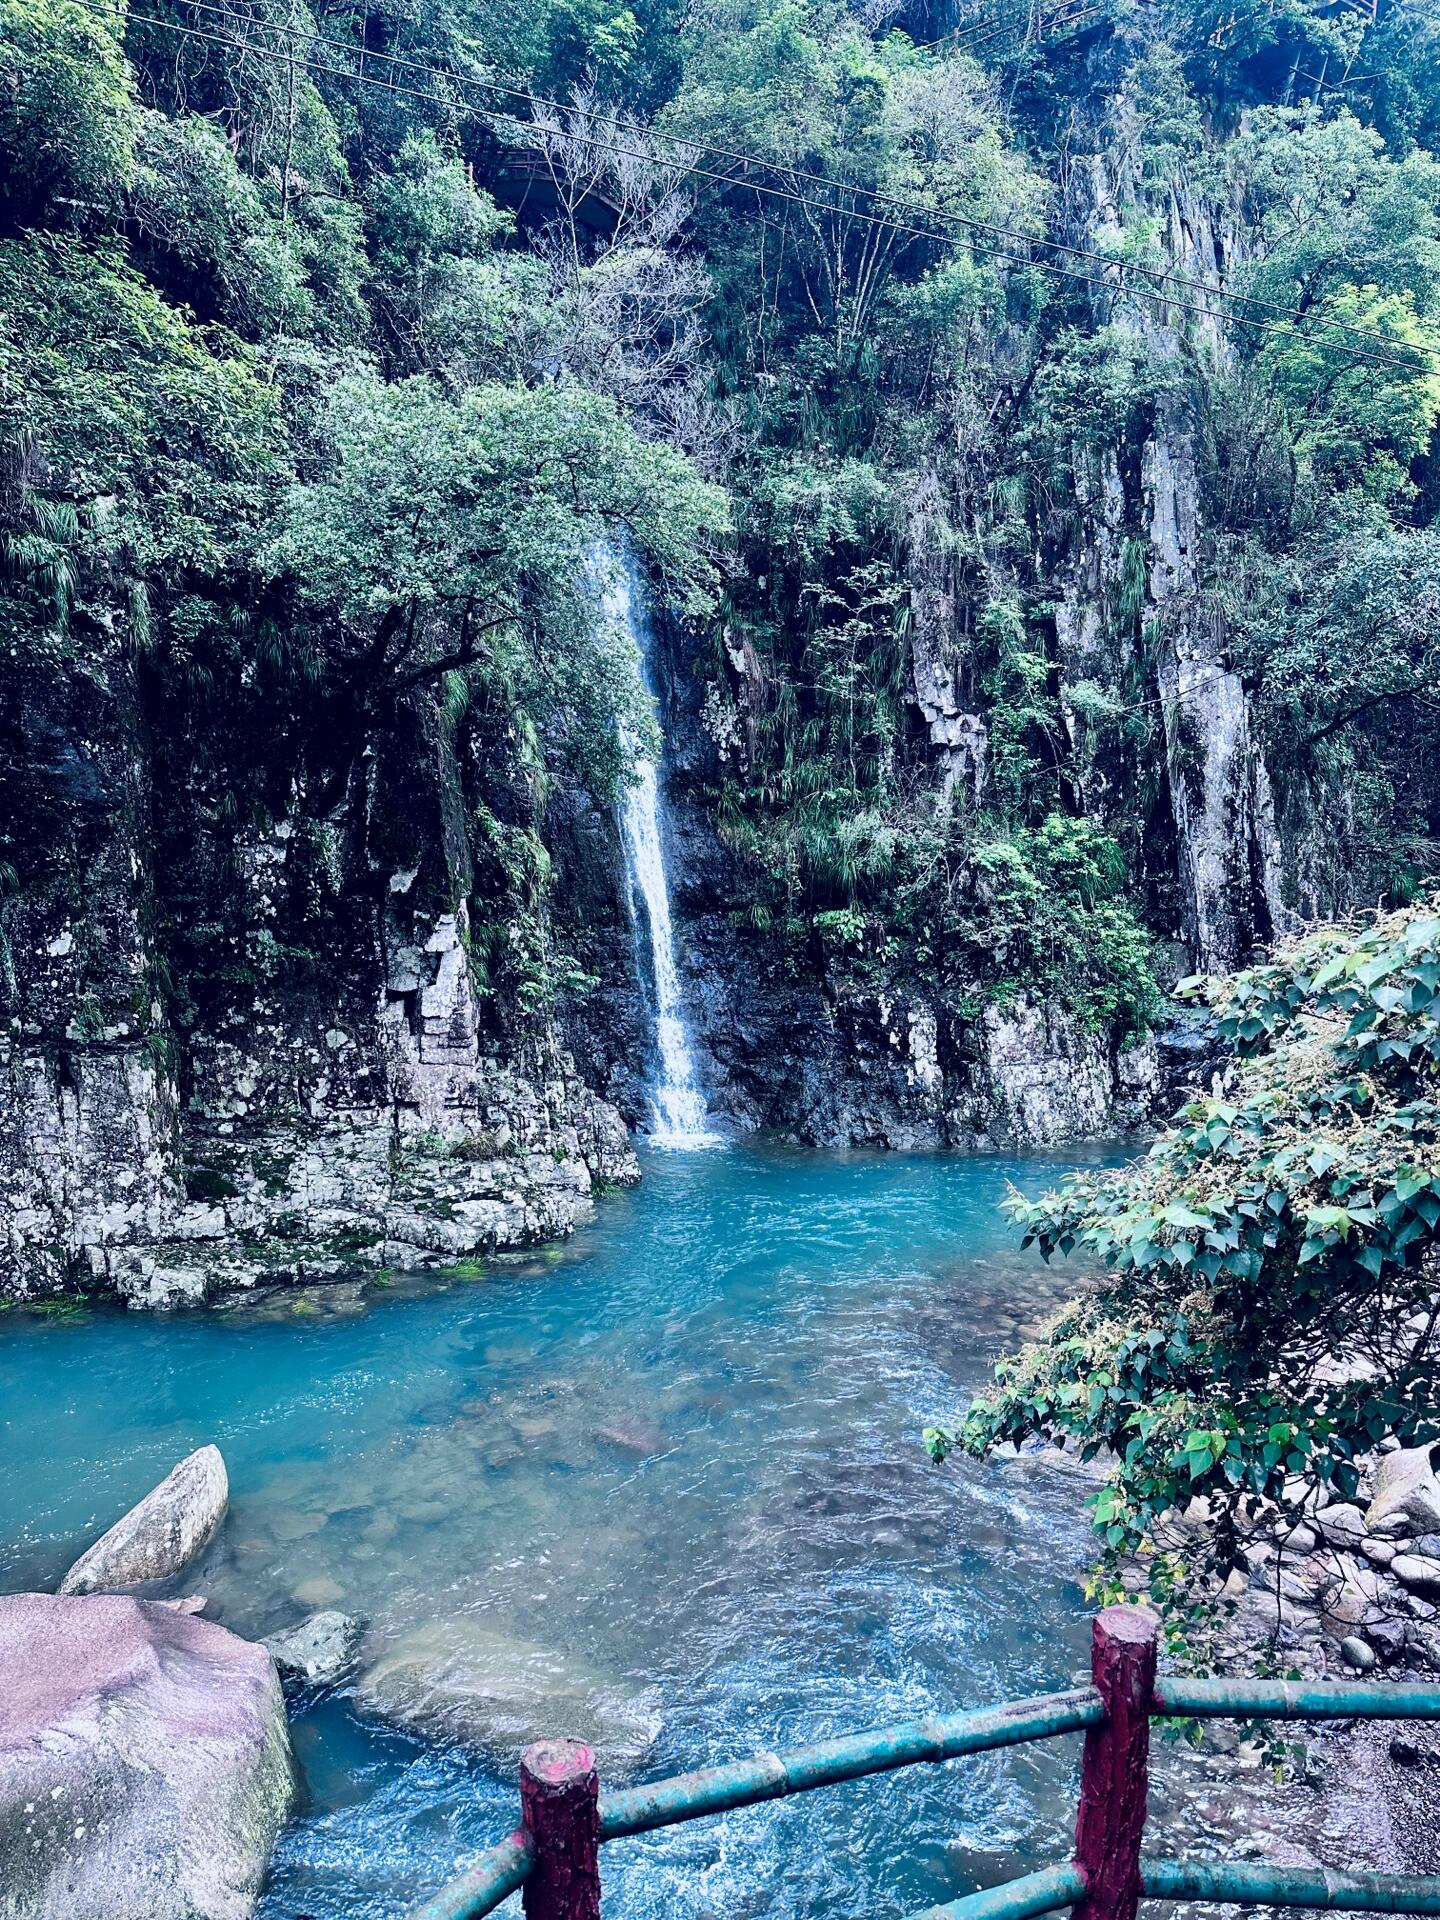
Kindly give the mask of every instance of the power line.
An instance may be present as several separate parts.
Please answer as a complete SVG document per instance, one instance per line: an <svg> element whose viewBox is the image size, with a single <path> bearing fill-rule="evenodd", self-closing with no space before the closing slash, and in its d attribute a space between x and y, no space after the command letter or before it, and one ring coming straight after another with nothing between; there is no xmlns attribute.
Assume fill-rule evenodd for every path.
<svg viewBox="0 0 1440 1920"><path fill-rule="evenodd" d="M1028 36L1032 23L1028 13L1025 21L1001 19L994 15L983 15L929 41L912 43L915 51L931 51L940 47L948 47L963 52L1006 33ZM1066 29L1104 11L1101 4L1085 4L1067 15L1063 10L1070 0L1060 0L1060 4L1048 16L1042 9L1035 21L1037 44L1053 29Z"/></svg>
<svg viewBox="0 0 1440 1920"><path fill-rule="evenodd" d="M891 205L930 221L941 220L1030 248L1037 245L1098 265L1105 274L1135 274L1154 284L1158 293L1168 281L1209 298L1240 302L1287 317L1295 327L1312 317L1284 304L1231 291L1219 285L1182 274L1175 268L1153 269L1134 263L1114 261L1071 243L1041 239L1000 224L979 221L958 213L933 209L920 202L879 189L861 187L741 151L673 137L671 144L697 155L704 154L746 166L756 166L787 179L821 187L828 192L862 195L873 202ZM310 38L349 57L358 55L358 73L341 73L337 77L370 80L364 71L366 58L436 79L475 86L564 114L572 111L565 103L493 80L454 74L449 70L399 55L373 52L317 33ZM1415 371L1415 362L1396 356L1392 337L1334 319L1326 324L1347 336L1375 344L1384 350L1374 364L1384 362L1405 371ZM1264 328L1247 316L1225 312L1210 314L1160 293L1167 303L1180 309L1292 337L1285 329ZM631 158L653 158L615 144L572 133L576 142ZM188 0L195 9L231 22L237 16L213 0ZM152 16L134 16L174 31L204 37L200 30ZM304 29L271 23L261 23L269 31L294 38L306 38ZM392 82L373 81L392 91L409 91L419 98L433 97L419 90L398 88ZM1056 272L1027 252L1019 263ZM1402 345L1402 353L1433 356L1430 349ZM700 177L723 180L728 177L709 173L692 164L690 170ZM991 244L995 257L1016 257ZM618 131L622 123L611 113L607 123ZM1113 284L1109 278L1096 283L1113 292ZM253 51L243 42L233 42L245 52ZM852 217L870 218L853 208ZM908 231L891 222L896 231Z"/></svg>
<svg viewBox="0 0 1440 1920"><path fill-rule="evenodd" d="M1247 298L1170 271L1148 269L1105 257L1065 243L1039 240L1015 230L928 207L892 194L840 182L750 154L672 136L672 144L695 155L705 154L793 179L816 183L828 190L919 211L928 221L947 220L968 230L1033 247L1040 244L1094 263L1109 277L1099 278L1015 251L988 238L978 243L991 257L1113 293L1122 291L1190 314L1293 340L1308 315L1275 303L1257 302L1291 318L1291 327L1275 326L1239 313L1197 305L1161 291L1167 279L1228 300ZM565 114L572 110L562 103L503 83L467 76L401 56L380 53L276 23L262 23L266 31L331 47L357 60L355 69L320 66L307 51L301 62L328 76L375 86L439 106L448 104L434 93L365 72L367 59L461 86L476 86ZM956 234L888 219L857 207L838 206L727 172L702 167L687 161L686 172L730 187L736 185L825 214L837 214L904 235L949 245ZM243 41L154 15L135 13L117 0L75 0L91 12L145 24L257 58L267 55ZM573 131L565 137L603 153L653 162L655 154ZM1414 373L1418 363L1389 354L1368 354L1343 346L1338 349L1356 363ZM1391 347L1390 337L1340 322L1323 322L1337 331ZM187 0L194 8L233 21L235 16L210 0ZM1141 289L1123 281L1129 272L1160 284ZM461 99L450 104L484 115L493 111ZM1406 348L1406 352L1429 354L1428 348ZM611 114L609 125L620 126Z"/></svg>
<svg viewBox="0 0 1440 1920"><path fill-rule="evenodd" d="M1228 288L1217 283L1183 274L1177 268L1151 269L1136 264L1127 269L1154 279L1159 283L1169 282L1208 296L1233 301L1297 320L1310 317L1292 306ZM1067 16L1060 12L1049 17L1048 24L1061 29L1076 25L1104 10L1101 4L1091 4ZM1351 336L1392 348L1396 344L1391 337L1370 329L1333 321L1329 323ZM1102 255L1070 243L1047 239L1041 243L1060 253L1112 265ZM1230 25L1275 11L1273 6L1262 6L1231 17ZM946 35L930 42L918 43L917 52L942 45L955 36ZM1017 230L979 223L987 231L1021 237ZM1421 347L1405 348L1407 352L1434 357L1434 350ZM964 222L965 216L944 213L940 217ZM1042 13L1040 20L1042 36L1048 21ZM887 200L893 198L878 191L874 197ZM974 42L966 41L960 50L967 51ZM1017 32L1024 30L1015 22L1010 29ZM993 30L998 33L1005 31L1003 24ZM973 34L978 30L973 27L963 30Z"/></svg>

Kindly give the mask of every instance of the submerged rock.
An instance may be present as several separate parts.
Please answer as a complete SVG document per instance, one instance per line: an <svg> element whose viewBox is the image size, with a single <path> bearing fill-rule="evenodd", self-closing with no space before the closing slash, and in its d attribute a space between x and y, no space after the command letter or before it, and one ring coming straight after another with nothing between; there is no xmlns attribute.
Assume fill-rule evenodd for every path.
<svg viewBox="0 0 1440 1920"><path fill-rule="evenodd" d="M666 1444L665 1436L656 1424L639 1416L625 1414L616 1417L597 1430L597 1439L622 1451L648 1457L664 1451Z"/></svg>
<svg viewBox="0 0 1440 1920"><path fill-rule="evenodd" d="M292 1763L282 1694L269 1654L211 1622L129 1596L0 1596L0 1920L245 1920L254 1910L271 1848L295 1796Z"/></svg>
<svg viewBox="0 0 1440 1920"><path fill-rule="evenodd" d="M219 1526L228 1504L228 1479L223 1459L217 1447L208 1444L192 1453L78 1559L59 1584L61 1594L76 1595L111 1590L167 1578L183 1570L207 1544Z"/></svg>
<svg viewBox="0 0 1440 1920"><path fill-rule="evenodd" d="M460 1616L416 1629L389 1645L361 1676L355 1692L358 1706L418 1733L481 1748L508 1764L533 1740L572 1735L595 1747L601 1768L611 1776L631 1770L645 1758L660 1733L662 1721L651 1696L608 1684L563 1653L507 1635L471 1618Z"/></svg>
<svg viewBox="0 0 1440 1920"><path fill-rule="evenodd" d="M340 1678L354 1659L363 1634L363 1623L355 1617L330 1608L315 1613L285 1632L265 1638L262 1643L272 1656L282 1677L299 1679L314 1684L328 1684Z"/></svg>

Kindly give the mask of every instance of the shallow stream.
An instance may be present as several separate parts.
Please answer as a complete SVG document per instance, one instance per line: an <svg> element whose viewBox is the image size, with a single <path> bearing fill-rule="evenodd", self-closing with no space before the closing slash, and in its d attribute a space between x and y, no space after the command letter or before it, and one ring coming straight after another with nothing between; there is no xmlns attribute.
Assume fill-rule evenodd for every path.
<svg viewBox="0 0 1440 1920"><path fill-rule="evenodd" d="M1074 1282L1015 1250L997 1206L1009 1178L1033 1192L1058 1174L1058 1160L814 1154L751 1143L712 1153L649 1156L641 1188L603 1201L597 1222L563 1247L452 1278L280 1295L223 1313L162 1319L101 1313L50 1324L15 1311L0 1321L0 1587L52 1586L76 1552L196 1444L218 1442L231 1473L230 1517L185 1588L210 1595L209 1613L246 1635L275 1630L326 1604L364 1615L374 1649L437 1621L554 1649L663 1730L643 1769L650 1776L859 1728L1066 1685L1085 1662L1085 1478L1039 1461L932 1469L919 1431L984 1379L989 1363ZM616 1844L605 1852L606 1914L617 1920L894 1920L929 1902L1061 1855L1072 1814L1074 1741L886 1776ZM343 1693L303 1705L293 1728L307 1796L276 1860L265 1920L391 1920L514 1823L510 1766L367 1719Z"/></svg>

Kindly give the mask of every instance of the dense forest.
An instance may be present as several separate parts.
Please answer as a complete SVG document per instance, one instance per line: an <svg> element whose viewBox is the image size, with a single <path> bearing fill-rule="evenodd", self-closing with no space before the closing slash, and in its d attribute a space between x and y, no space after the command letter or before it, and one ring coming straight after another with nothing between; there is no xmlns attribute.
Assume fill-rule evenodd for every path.
<svg viewBox="0 0 1440 1920"><path fill-rule="evenodd" d="M651 581L698 1037L720 1106L822 1138L1045 1136L1114 1121L1121 1076L1182 973L1230 968L1299 922L1423 890L1440 828L1440 463L1440 16L1431 0L1353 5L856 6L824 0L542 0L281 8L270 0L5 0L0 55L0 404L4 417L0 846L0 994L8 1024L10 1249L41 1247L52 1284L144 1237L215 1238L207 1206L255 1239L294 1238L296 1140L273 1125L390 1115L373 1180L394 1180L397 1107L440 1158L458 1133L584 1162L588 1180L628 1176L609 1101L635 1119L637 1025L613 819L631 741L656 741L630 658L595 626L596 554L628 553ZM818 1116L788 1094L783 1034L886 1089ZM1098 1087L1089 1105L1003 1096L1016 1061ZM310 1163L342 1233L358 1202Z"/></svg>
<svg viewBox="0 0 1440 1920"><path fill-rule="evenodd" d="M128 0L0 0L0 1428L0 1698L0 1915L309 1920L487 1911L512 1894L600 1914L595 1834L646 1842L606 1851L606 1907L640 1920L917 1914L1053 1858L1075 1815L1070 1757L1006 1767L994 1739L1087 1729L1079 1861L1106 1881L1050 1867L1009 1900L1134 1911L1139 1838L1149 1714L1339 1709L1337 1694L1150 1689L1157 1612L1169 1663L1273 1677L1387 1679L1440 1664L1440 0ZM1236 1768L1157 1766L1155 1862L1204 1856L1200 1895L1436 1904L1411 1881L1335 1879L1334 1864L1436 1869L1440 1744L1416 1727L1333 1738L1273 1822ZM980 1776L937 1768L766 1818L750 1800L962 1753ZM1035 1691L1072 1685L1092 1601L1138 1603L1095 1627L1097 1698ZM1238 1727L1242 1765L1285 1758Z"/></svg>

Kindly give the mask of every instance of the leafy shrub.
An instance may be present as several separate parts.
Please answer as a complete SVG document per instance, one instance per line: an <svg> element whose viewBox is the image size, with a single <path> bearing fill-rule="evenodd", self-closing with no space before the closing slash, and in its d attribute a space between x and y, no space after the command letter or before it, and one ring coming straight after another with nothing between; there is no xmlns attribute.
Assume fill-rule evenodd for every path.
<svg viewBox="0 0 1440 1920"><path fill-rule="evenodd" d="M1215 1525L1192 1568L1156 1565L1156 1593L1170 1599L1186 1587L1208 1597L1238 1554L1242 1528L1277 1513L1291 1524L1322 1487L1346 1499L1357 1490L1360 1457L1389 1437L1411 1446L1440 1438L1440 1099L1440 898L1358 927L1328 926L1279 951L1271 961L1204 988L1240 1058L1229 1089L1189 1105L1144 1159L1117 1173L1080 1174L1033 1202L1014 1192L1006 1204L1027 1245L1052 1255L1087 1254L1104 1269L1098 1286L1059 1314L1040 1340L996 1366L996 1391L974 1402L958 1426L933 1428L926 1438L936 1459L957 1447L976 1455L1036 1436L1112 1458L1109 1482L1092 1504L1108 1560L1153 1549L1156 1521L1204 1495Z"/></svg>

